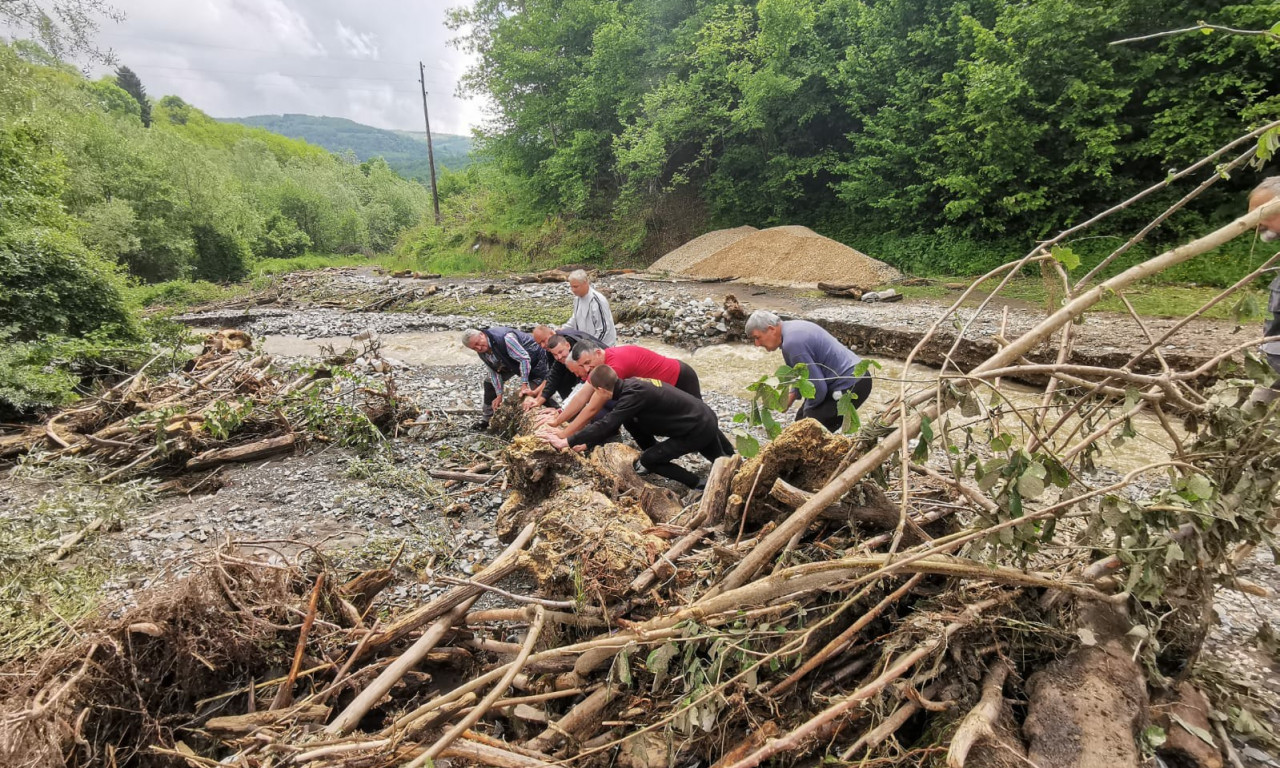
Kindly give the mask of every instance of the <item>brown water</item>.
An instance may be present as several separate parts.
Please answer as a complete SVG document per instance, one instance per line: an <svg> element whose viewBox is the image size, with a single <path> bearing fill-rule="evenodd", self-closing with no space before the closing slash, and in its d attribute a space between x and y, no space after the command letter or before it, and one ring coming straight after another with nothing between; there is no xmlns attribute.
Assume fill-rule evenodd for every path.
<svg viewBox="0 0 1280 768"><path fill-rule="evenodd" d="M750 395L745 387L765 376L770 376L784 363L780 352L771 352L743 343L726 343L703 347L694 352L646 338L641 345L668 356L685 361L696 369L704 390L745 399ZM389 334L380 337L383 355L417 367L454 366L477 363L476 355L462 346L456 331ZM1138 436L1113 447L1109 439L1101 439L1102 455L1095 459L1098 466L1125 472L1169 457L1172 441L1154 418L1140 414L1133 422ZM879 359L882 368L875 372L876 383L866 405L859 410L864 414L879 412L897 398L904 383L907 395L936 386L939 373L934 369L916 364L904 368L902 361ZM1030 434L1024 423L1039 404L1043 392L1032 387L1005 381L1000 388L1010 406L999 420L999 431L1013 433L1016 444L1025 444ZM271 354L291 356L320 356L325 345L340 350L350 345L349 337L306 339L294 336L269 336L262 340L262 349ZM989 440L993 427L986 417L965 418L955 409L947 416L953 428L973 427L975 439ZM1079 420L1073 417L1059 434L1064 439L1078 426ZM989 401L991 389L978 390L984 402ZM1056 421L1057 411L1051 411L1050 421ZM959 439L960 432L953 432L953 439ZM1022 418L1011 410L1021 410Z"/></svg>

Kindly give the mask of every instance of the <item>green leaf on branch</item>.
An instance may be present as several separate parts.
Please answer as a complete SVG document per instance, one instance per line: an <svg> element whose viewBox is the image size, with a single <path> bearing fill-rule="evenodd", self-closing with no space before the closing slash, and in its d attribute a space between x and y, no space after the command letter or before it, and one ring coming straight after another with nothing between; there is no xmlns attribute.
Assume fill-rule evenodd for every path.
<svg viewBox="0 0 1280 768"><path fill-rule="evenodd" d="M1064 246L1054 246L1051 250L1051 254L1056 261L1061 264L1069 272L1073 271L1081 265L1081 259L1071 248Z"/></svg>
<svg viewBox="0 0 1280 768"><path fill-rule="evenodd" d="M917 462L925 461L928 457L930 448L930 444L934 436L930 419L922 417L919 437L915 448L912 455L912 459Z"/></svg>
<svg viewBox="0 0 1280 768"><path fill-rule="evenodd" d="M742 430L734 430L734 439L736 451L745 458L751 458L757 456L760 450L760 444L758 439Z"/></svg>

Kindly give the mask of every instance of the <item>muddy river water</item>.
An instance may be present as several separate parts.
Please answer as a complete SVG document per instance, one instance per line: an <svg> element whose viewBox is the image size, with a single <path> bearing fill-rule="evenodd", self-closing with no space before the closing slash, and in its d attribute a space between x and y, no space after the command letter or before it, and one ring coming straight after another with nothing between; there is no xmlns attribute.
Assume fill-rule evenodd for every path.
<svg viewBox="0 0 1280 768"><path fill-rule="evenodd" d="M693 352L650 339L643 339L638 343L662 354L686 361L696 369L704 390L748 400L747 385L773 373L783 362L780 352L769 352L744 343L728 343L709 345ZM461 345L457 331L387 334L380 337L383 355L416 367L458 366L478 363L475 354ZM1167 459L1173 442L1155 419L1139 415L1134 420L1135 437L1113 446L1108 438L1101 441L1102 455L1096 458L1097 465L1123 473L1138 467ZM859 410L863 413L879 411L896 398L905 379L907 393L935 386L939 371L923 365L904 366L902 361L877 359L883 368L876 371L877 381L867 405ZM313 338L280 335L264 337L260 347L271 355L318 357L326 347L345 349L350 343L349 337ZM1032 387L1006 382L1000 387L1012 408L1021 409L1025 419L1039 403L1043 393ZM1009 412L1000 419L1000 430L1014 432L1019 444L1025 442L1024 425L1018 415ZM989 436L988 421L963 419L957 410L950 417L955 427L974 422L976 437ZM1072 419L1065 426L1061 434L1068 435L1078 426L1078 419Z"/></svg>

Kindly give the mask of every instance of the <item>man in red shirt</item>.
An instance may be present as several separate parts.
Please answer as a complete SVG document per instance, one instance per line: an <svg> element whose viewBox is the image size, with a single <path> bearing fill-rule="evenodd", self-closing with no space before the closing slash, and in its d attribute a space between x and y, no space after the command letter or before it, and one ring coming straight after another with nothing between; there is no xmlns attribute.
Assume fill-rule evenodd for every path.
<svg viewBox="0 0 1280 768"><path fill-rule="evenodd" d="M642 347L631 345L603 348L598 345L583 341L574 345L570 354L570 360L582 366L588 372L601 365L609 365L620 379L633 378L645 378L660 381L701 399L700 383L696 372L683 361L664 356ZM611 393L598 392L588 381L559 414L548 422L549 427L563 427L559 433L562 437L572 435L588 423L610 399Z"/></svg>

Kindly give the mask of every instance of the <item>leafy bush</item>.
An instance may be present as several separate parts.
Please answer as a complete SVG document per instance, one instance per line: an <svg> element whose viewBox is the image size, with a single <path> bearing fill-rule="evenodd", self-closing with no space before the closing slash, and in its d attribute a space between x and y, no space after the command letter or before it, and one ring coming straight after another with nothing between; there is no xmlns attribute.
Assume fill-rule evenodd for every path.
<svg viewBox="0 0 1280 768"><path fill-rule="evenodd" d="M107 327L76 339L59 336L49 336L37 341L17 341L0 337L0 419L21 418L43 410L68 404L77 399L82 382L106 372L135 369L143 363L150 350L148 344L122 341L118 329Z"/></svg>
<svg viewBox="0 0 1280 768"><path fill-rule="evenodd" d="M123 278L111 266L92 254L70 235L46 229L30 229L0 235L0 328L14 341L28 341L48 335L83 336L105 327L113 327L126 336L134 334L134 322L125 298Z"/></svg>

